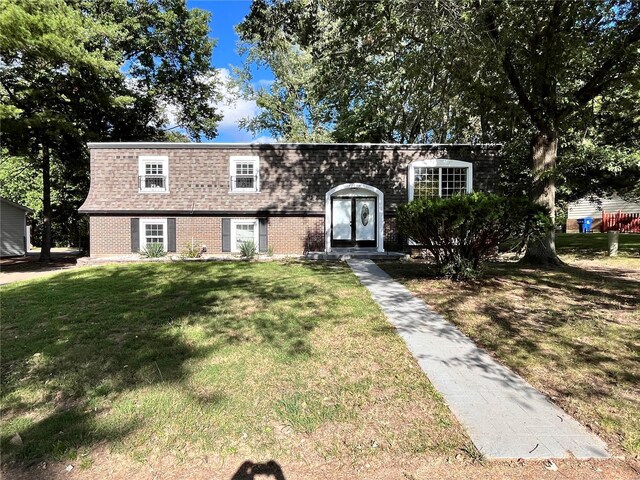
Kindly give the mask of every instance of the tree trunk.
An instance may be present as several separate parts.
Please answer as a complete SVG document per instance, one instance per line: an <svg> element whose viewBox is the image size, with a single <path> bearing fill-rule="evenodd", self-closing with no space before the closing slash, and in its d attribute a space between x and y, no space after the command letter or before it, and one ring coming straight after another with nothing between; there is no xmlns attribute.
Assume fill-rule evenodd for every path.
<svg viewBox="0 0 640 480"><path fill-rule="evenodd" d="M531 144L532 164L534 176L533 198L535 202L548 208L553 222L555 222L555 185L554 170L556 165L558 141L556 133L537 132L533 137ZM555 228L552 228L544 237L531 240L527 246L523 262L531 265L542 266L555 266L563 264L556 254L555 243Z"/></svg>
<svg viewBox="0 0 640 480"><path fill-rule="evenodd" d="M42 164L43 182L43 231L41 251L39 259L40 262L47 263L51 261L51 246L52 242L51 219L52 210L51 205L51 186L50 163L50 151L48 146L44 145L43 150Z"/></svg>

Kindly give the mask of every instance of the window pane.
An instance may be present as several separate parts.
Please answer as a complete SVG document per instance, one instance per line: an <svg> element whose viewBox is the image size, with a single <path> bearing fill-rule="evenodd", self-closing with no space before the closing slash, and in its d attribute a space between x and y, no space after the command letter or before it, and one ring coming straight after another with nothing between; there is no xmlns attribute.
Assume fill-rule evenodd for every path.
<svg viewBox="0 0 640 480"><path fill-rule="evenodd" d="M414 198L432 198L438 196L438 169L430 167L415 167L414 172Z"/></svg>
<svg viewBox="0 0 640 480"><path fill-rule="evenodd" d="M164 189L164 177L162 176L145 176L144 181L144 185L145 189Z"/></svg>
<svg viewBox="0 0 640 480"><path fill-rule="evenodd" d="M145 227L145 231L147 236L162 236L163 234L163 229L164 225L162 224L146 224Z"/></svg>
<svg viewBox="0 0 640 480"><path fill-rule="evenodd" d="M254 176L237 176L235 180L235 188L238 189L254 189L255 181L255 180Z"/></svg>
<svg viewBox="0 0 640 480"><path fill-rule="evenodd" d="M239 175L253 175L254 173L254 164L252 163L237 163L236 166L236 174Z"/></svg>
<svg viewBox="0 0 640 480"><path fill-rule="evenodd" d="M155 243L164 244L163 240L164 224L145 224L145 242L147 246Z"/></svg>
<svg viewBox="0 0 640 480"><path fill-rule="evenodd" d="M163 173L163 165L160 163L147 163L145 166L145 174L148 175L162 175Z"/></svg>
<svg viewBox="0 0 640 480"><path fill-rule="evenodd" d="M465 193L467 184L467 168L441 168L442 176L442 197L450 197L455 194Z"/></svg>
<svg viewBox="0 0 640 480"><path fill-rule="evenodd" d="M239 250L242 244L249 241L254 242L255 240L254 231L255 233L255 224L251 223L252 224L236 224L236 248Z"/></svg>

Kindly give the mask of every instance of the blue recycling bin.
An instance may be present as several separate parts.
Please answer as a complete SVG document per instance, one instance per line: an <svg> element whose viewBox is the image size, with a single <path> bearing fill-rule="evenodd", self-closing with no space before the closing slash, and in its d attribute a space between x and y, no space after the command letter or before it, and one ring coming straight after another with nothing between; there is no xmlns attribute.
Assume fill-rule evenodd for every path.
<svg viewBox="0 0 640 480"><path fill-rule="evenodd" d="M579 228L580 233L590 233L592 230L593 217L585 217L585 218L581 218L577 219L577 221Z"/></svg>

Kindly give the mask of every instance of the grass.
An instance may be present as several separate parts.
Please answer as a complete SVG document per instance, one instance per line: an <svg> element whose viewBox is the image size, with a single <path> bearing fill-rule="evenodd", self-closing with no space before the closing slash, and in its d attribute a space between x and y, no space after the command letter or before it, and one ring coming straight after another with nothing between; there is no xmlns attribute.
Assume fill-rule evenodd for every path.
<svg viewBox="0 0 640 480"><path fill-rule="evenodd" d="M607 268L589 270L570 265L551 270L526 269L514 263L491 263L483 279L466 284L426 277L425 265L417 264L382 264L383 268L402 281L436 310L460 327L462 331L549 396L567 411L602 436L615 448L619 448L638 459L640 454L640 297L640 263L635 260L638 270L628 271L629 278Z"/></svg>
<svg viewBox="0 0 640 480"><path fill-rule="evenodd" d="M460 427L370 297L347 268L337 263L198 263L142 264L78 269L43 279L2 286L2 411L1 442L3 464L25 465L41 460L60 461L75 460L88 471L104 450L142 462L170 456L179 462L192 460L200 455L258 457L358 465L373 459L397 459L415 452L449 455L469 443ZM17 432L23 440L22 447L9 442Z"/></svg>
<svg viewBox="0 0 640 480"><path fill-rule="evenodd" d="M603 256L608 254L608 233L592 233L588 234L572 233L556 233L556 247L559 254L567 254L583 256ZM622 257L640 257L640 234L629 234L621 233L619 236L619 255Z"/></svg>

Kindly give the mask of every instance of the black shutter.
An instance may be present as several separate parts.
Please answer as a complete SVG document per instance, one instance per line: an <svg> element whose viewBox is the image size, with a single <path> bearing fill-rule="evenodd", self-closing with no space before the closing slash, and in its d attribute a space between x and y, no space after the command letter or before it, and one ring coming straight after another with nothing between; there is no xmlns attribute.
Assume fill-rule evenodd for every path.
<svg viewBox="0 0 640 480"><path fill-rule="evenodd" d="M131 252L138 252L140 249L139 222L140 218L131 218Z"/></svg>
<svg viewBox="0 0 640 480"><path fill-rule="evenodd" d="M167 252L176 252L176 218L167 218Z"/></svg>
<svg viewBox="0 0 640 480"><path fill-rule="evenodd" d="M231 252L231 219L223 218L222 221L222 252Z"/></svg>
<svg viewBox="0 0 640 480"><path fill-rule="evenodd" d="M259 252L266 252L268 247L268 219L262 217L259 221Z"/></svg>

